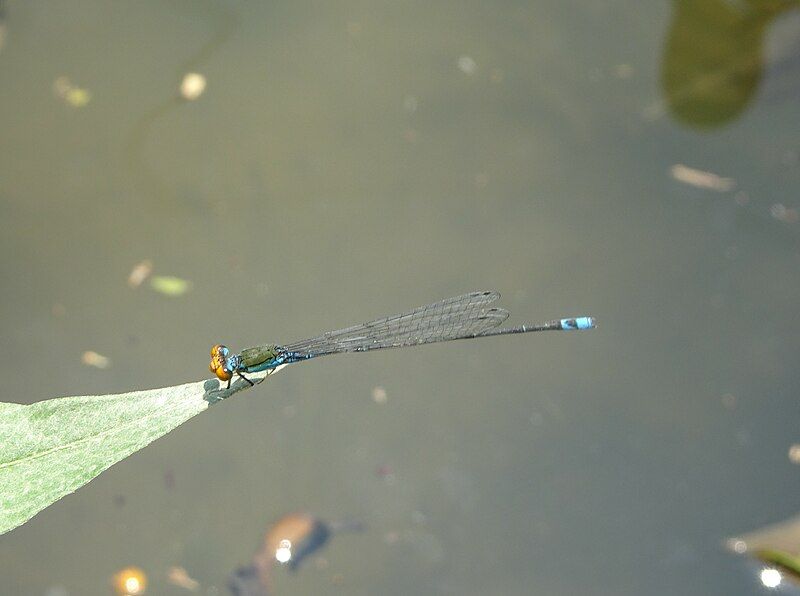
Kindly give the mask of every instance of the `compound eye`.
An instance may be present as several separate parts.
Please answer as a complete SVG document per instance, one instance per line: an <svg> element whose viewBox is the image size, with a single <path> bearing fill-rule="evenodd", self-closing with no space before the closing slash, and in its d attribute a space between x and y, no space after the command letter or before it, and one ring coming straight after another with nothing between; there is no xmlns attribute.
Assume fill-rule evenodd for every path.
<svg viewBox="0 0 800 596"><path fill-rule="evenodd" d="M232 374L223 367L213 368L215 367L210 367L212 372L216 375L217 378L223 381L227 381L232 378Z"/></svg>
<svg viewBox="0 0 800 596"><path fill-rule="evenodd" d="M211 360L209 366L210 371L216 375L221 381L229 381L232 377L232 371L230 371L227 365L227 356L229 352L228 348L220 343L211 348L210 354L211 356Z"/></svg>
<svg viewBox="0 0 800 596"><path fill-rule="evenodd" d="M221 344L217 344L211 347L210 354L212 358L219 357L223 358L227 357L229 353L229 349L225 345Z"/></svg>

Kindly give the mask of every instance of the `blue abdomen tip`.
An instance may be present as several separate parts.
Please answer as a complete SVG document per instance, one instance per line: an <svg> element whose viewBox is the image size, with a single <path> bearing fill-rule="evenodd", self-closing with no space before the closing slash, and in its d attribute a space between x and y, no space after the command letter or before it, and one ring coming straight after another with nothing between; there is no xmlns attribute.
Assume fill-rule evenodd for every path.
<svg viewBox="0 0 800 596"><path fill-rule="evenodd" d="M580 330L591 329L596 326L596 320L592 317L576 317L578 318L564 319L560 321L562 329L567 330Z"/></svg>

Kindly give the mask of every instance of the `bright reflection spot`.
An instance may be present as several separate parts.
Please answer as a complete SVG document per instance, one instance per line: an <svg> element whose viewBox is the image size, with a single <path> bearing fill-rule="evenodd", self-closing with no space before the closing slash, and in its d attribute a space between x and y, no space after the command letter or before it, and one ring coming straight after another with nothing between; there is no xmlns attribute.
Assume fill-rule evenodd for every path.
<svg viewBox="0 0 800 596"><path fill-rule="evenodd" d="M137 594L140 590L140 583L137 577L128 577L125 581L125 587L127 591L132 594Z"/></svg>
<svg viewBox="0 0 800 596"><path fill-rule="evenodd" d="M202 74L196 73L187 73L182 80L180 87L180 93L183 98L188 101L193 101L199 98L203 93L206 87L206 79Z"/></svg>
<svg viewBox="0 0 800 596"><path fill-rule="evenodd" d="M760 575L760 579L763 585L768 588L775 588L779 586L781 582L782 578L781 573L777 569L771 568L766 568L761 571Z"/></svg>
<svg viewBox="0 0 800 596"><path fill-rule="evenodd" d="M147 578L144 572L140 569L136 567L129 567L120 571L113 577L112 582L115 593L120 596L140 596L145 594L147 585Z"/></svg>
<svg viewBox="0 0 800 596"><path fill-rule="evenodd" d="M279 548L276 550L275 555L276 560L281 563L285 563L290 560L292 555L291 550L291 541L287 539L282 539L279 544Z"/></svg>

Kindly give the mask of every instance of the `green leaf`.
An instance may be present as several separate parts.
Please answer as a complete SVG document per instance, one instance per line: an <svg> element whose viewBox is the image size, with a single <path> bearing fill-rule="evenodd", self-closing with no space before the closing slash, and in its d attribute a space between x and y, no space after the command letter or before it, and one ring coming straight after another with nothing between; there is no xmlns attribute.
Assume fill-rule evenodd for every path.
<svg viewBox="0 0 800 596"><path fill-rule="evenodd" d="M800 515L796 515L788 519L727 539L724 545L730 550L736 553L751 553L763 550L779 550L794 553L800 555Z"/></svg>
<svg viewBox="0 0 800 596"><path fill-rule="evenodd" d="M791 579L796 583L800 580L800 558L789 553L783 551L772 549L763 549L755 552L754 556L766 564L776 566L785 572L790 575Z"/></svg>
<svg viewBox="0 0 800 596"><path fill-rule="evenodd" d="M800 516L796 516L726 540L726 548L738 554L746 554L770 566L780 569L782 574L796 584L800 585Z"/></svg>
<svg viewBox="0 0 800 596"><path fill-rule="evenodd" d="M228 389L221 389L218 380L208 380L178 386L113 395L56 398L27 405L0 402L0 535L27 521L37 513L62 497L75 491L115 463L134 453L202 411L250 385L239 379ZM250 376L253 383L259 383L279 369Z"/></svg>

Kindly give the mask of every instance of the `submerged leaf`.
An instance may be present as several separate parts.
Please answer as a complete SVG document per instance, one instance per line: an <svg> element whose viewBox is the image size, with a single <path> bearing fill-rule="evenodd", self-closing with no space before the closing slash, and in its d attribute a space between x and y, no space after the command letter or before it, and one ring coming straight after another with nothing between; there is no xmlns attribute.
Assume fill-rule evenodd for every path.
<svg viewBox="0 0 800 596"><path fill-rule="evenodd" d="M21 525L47 506L85 484L112 465L139 450L213 404L249 387L243 380L239 380L228 389L221 389L218 380L208 380L178 386L113 395L56 398L27 405L0 402L0 535ZM251 377L252 382L258 383L281 367Z"/></svg>

